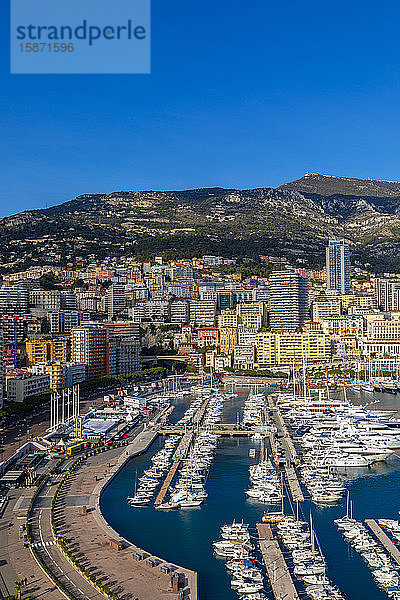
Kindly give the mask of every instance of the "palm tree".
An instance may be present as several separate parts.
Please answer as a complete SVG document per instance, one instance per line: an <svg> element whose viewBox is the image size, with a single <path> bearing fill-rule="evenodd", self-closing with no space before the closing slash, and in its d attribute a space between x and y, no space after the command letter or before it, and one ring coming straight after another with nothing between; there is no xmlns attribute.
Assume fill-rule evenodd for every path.
<svg viewBox="0 0 400 600"><path fill-rule="evenodd" d="M25 585L25 579L22 579L15 582L15 588L17 592L18 600L21 600L22 594L22 589Z"/></svg>

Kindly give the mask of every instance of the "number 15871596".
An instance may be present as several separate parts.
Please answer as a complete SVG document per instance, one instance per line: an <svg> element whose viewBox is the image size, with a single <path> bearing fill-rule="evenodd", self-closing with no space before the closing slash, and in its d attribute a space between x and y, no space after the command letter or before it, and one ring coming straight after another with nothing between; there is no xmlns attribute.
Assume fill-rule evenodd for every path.
<svg viewBox="0 0 400 600"><path fill-rule="evenodd" d="M48 43L42 42L36 43L26 42L24 43L20 43L19 46L21 52L34 52L38 53L49 52L55 52L53 53L62 52L62 53L69 52L74 52L74 43Z"/></svg>

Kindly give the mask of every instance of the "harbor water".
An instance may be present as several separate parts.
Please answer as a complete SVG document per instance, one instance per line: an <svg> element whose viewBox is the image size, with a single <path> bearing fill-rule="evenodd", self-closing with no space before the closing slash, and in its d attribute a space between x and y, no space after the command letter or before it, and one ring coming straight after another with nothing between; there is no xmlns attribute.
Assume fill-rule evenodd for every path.
<svg viewBox="0 0 400 600"><path fill-rule="evenodd" d="M133 492L136 473L140 476L149 465L151 456L163 446L163 438L158 438L146 454L130 460L104 492L101 499L101 507L105 517L112 527L122 535L144 549L165 559L197 571L199 576L200 600L235 600L238 596L230 587L230 579L226 571L224 562L213 555L212 542L218 538L221 524L230 522L234 519L247 521L254 530L255 524L261 520L265 505L246 499L244 492L249 486L249 467L254 461L249 455L249 449L258 447L259 443L248 438L221 438L206 484L209 499L199 508L164 512L154 510L153 506L134 508L125 501ZM382 600L388 597L376 586L369 569L357 553L344 541L333 520L346 512L344 504L320 509L307 501L299 509L306 519L312 510L315 529L328 566L327 574L339 587L349 600ZM398 518L400 506L400 450L398 458L395 454L387 463L377 463L373 468L345 473L347 486L353 501L355 518ZM225 402L223 422L234 423L248 390L238 392L239 397ZM375 394L373 399L380 402L372 407L379 409L397 408L400 403L396 395ZM190 398L177 401L172 421L178 420L190 402ZM356 404L370 402L372 398L370 393L367 398L355 395L351 398ZM287 502L286 510L290 512L291 508Z"/></svg>

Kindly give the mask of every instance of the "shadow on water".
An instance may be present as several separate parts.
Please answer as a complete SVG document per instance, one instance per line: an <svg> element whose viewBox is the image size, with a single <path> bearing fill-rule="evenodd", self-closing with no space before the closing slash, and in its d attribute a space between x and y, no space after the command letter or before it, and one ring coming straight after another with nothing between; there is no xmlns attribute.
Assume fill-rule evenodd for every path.
<svg viewBox="0 0 400 600"><path fill-rule="evenodd" d="M248 467L253 461L249 456L249 449L256 447L258 443L246 438L234 439L220 439L213 464L205 487L209 495L206 503L199 509L165 512L157 511L151 506L138 509L128 505L125 498L133 492L136 470L139 476L149 464L151 456L164 444L162 439L156 440L148 454L131 459L102 495L101 506L106 519L120 534L145 549L170 561L197 571L199 575L200 600L235 600L237 595L230 587L230 582L223 561L216 559L212 552L212 542L218 538L220 525L226 522L243 519L253 527L260 521L264 506L247 500L243 491L248 488ZM377 588L367 567L359 555L344 541L332 520L343 515L345 510L343 505L326 508L317 508L306 501L301 510L308 519L310 508L313 512L315 528L328 564L328 575L340 588L349 600L382 600L388 597ZM400 459L392 458L388 465L380 464L364 473L347 473L347 483L354 505L354 516L359 519L384 517L397 519L400 506ZM226 402L223 421L234 422L246 394L240 393L239 398ZM175 422L184 411L189 401L185 399L179 402L173 414Z"/></svg>

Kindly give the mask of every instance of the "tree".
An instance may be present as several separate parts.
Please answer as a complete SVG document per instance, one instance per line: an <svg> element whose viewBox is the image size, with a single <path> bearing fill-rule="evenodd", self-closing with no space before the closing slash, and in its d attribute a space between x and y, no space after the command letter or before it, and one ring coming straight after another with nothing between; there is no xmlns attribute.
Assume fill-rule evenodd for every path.
<svg viewBox="0 0 400 600"><path fill-rule="evenodd" d="M85 287L87 288L88 286L84 281L82 278L76 278L72 285L72 288L81 288Z"/></svg>
<svg viewBox="0 0 400 600"><path fill-rule="evenodd" d="M25 579L23 579L15 582L14 586L17 592L17 594L18 600L20 600L22 595L22 589L25 585Z"/></svg>
<svg viewBox="0 0 400 600"><path fill-rule="evenodd" d="M51 272L49 273L44 273L39 279L40 286L45 290L54 290L59 289L58 286L60 284L60 280L52 273Z"/></svg>

